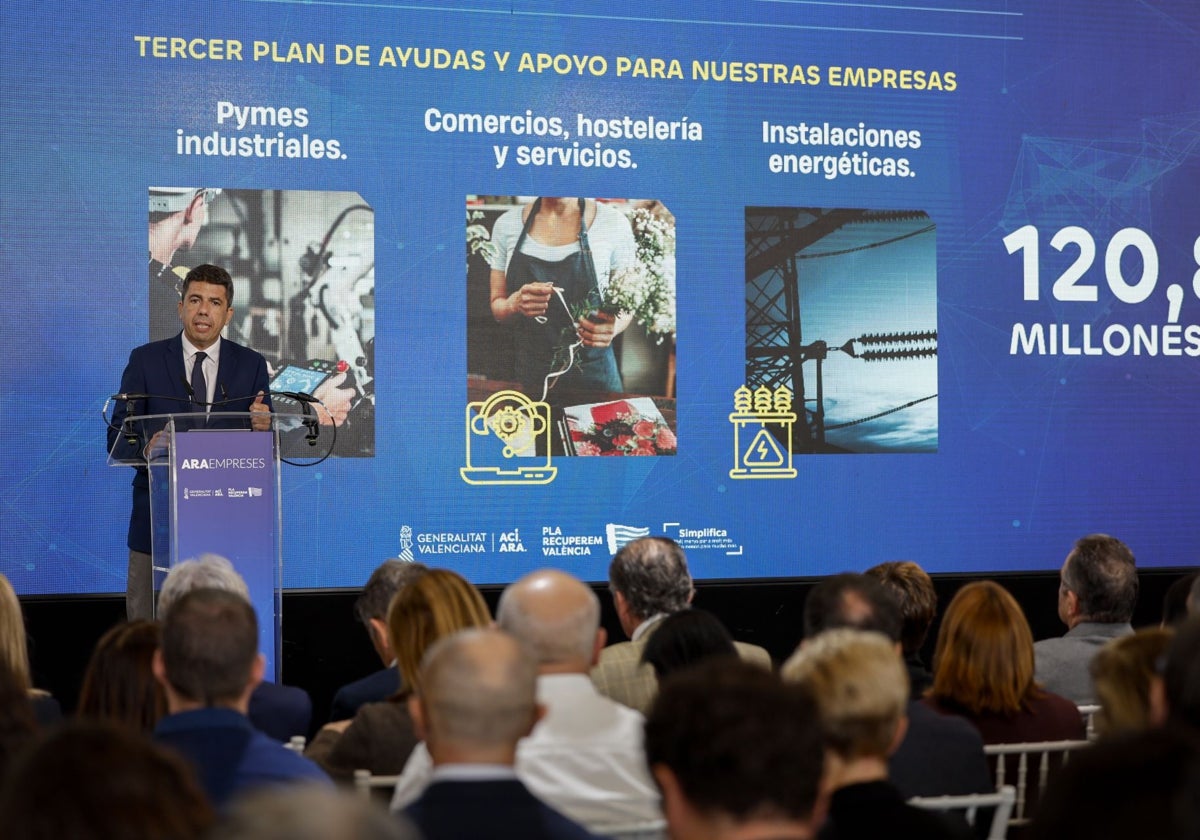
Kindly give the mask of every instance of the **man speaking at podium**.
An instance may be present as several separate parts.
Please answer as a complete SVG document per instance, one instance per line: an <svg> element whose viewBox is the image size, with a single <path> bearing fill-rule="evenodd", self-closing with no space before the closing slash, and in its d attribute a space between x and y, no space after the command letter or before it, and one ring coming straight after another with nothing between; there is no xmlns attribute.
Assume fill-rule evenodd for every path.
<svg viewBox="0 0 1200 840"><path fill-rule="evenodd" d="M123 434L126 417L180 413L253 412L252 427L257 430L270 429L267 366L262 354L220 337L232 314L233 283L227 270L206 263L190 270L184 280L177 308L183 331L174 337L142 345L132 351L121 380L121 394L145 396L118 401L108 433L108 450L123 458L136 458L144 436L139 434L137 443L130 443ZM133 502L128 535L129 556L126 601L129 619L152 617L151 525L149 477L146 467L138 467L133 483ZM151 448L162 431L158 431L145 448Z"/></svg>

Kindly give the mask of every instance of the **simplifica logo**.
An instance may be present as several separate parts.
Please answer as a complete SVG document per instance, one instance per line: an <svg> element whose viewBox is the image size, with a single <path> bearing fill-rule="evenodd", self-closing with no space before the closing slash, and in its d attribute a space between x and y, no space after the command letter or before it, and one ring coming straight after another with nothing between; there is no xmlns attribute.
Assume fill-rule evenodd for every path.
<svg viewBox="0 0 1200 840"><path fill-rule="evenodd" d="M610 554L616 554L620 548L632 540L649 536L651 530L647 527L638 527L609 523L606 527L607 546Z"/></svg>
<svg viewBox="0 0 1200 840"><path fill-rule="evenodd" d="M258 457L252 458L188 458L181 460L180 470L240 469L264 469L266 465L266 459Z"/></svg>

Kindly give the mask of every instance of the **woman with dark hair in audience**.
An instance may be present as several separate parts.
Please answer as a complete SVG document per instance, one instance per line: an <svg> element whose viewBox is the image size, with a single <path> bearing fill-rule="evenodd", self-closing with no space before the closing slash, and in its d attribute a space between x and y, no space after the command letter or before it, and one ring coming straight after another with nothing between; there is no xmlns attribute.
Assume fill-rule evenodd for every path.
<svg viewBox="0 0 1200 840"><path fill-rule="evenodd" d="M1173 630L1154 627L1142 629L1134 633L1111 640L1098 651L1089 664L1089 669L1100 708L1094 719L1096 732L1102 736L1144 731L1152 726L1151 697L1152 685L1158 675L1158 667L1165 655L1173 635Z"/></svg>
<svg viewBox="0 0 1200 840"><path fill-rule="evenodd" d="M197 840L215 819L212 809L187 763L173 752L152 743L147 737L115 724L88 722L68 722L45 737L16 763L0 797L0 824L7 840L49 840L56 838L79 840Z"/></svg>
<svg viewBox="0 0 1200 840"><path fill-rule="evenodd" d="M353 719L329 724L322 728L305 753L336 780L351 781L355 769L367 769L373 774L389 775L400 773L418 740L407 707L407 695L419 688L419 667L426 650L439 639L468 628L491 626L492 618L479 591L457 573L443 569L431 569L400 589L390 604L387 617L390 640L400 673L403 692L385 701L366 704L360 708Z"/></svg>
<svg viewBox="0 0 1200 840"><path fill-rule="evenodd" d="M1043 690L1034 681L1034 654L1032 634L1026 618L1013 596L993 581L968 583L957 593L946 610L937 639L933 663L933 682L924 701L940 712L960 715L971 721L980 731L985 744L1072 740L1085 738L1085 724L1077 706L1066 698Z"/></svg>
<svg viewBox="0 0 1200 840"><path fill-rule="evenodd" d="M660 682L671 673L715 657L737 657L737 650L731 635L721 622L712 613L694 608L677 612L662 620L647 640L642 653L642 661L651 666Z"/></svg>
<svg viewBox="0 0 1200 840"><path fill-rule="evenodd" d="M84 676L77 712L78 717L117 722L149 734L166 711L166 698L161 684L155 679L152 669L153 657L161 642L161 626L156 622L145 620L121 622L109 630L97 643Z"/></svg>
<svg viewBox="0 0 1200 840"><path fill-rule="evenodd" d="M46 726L58 722L62 716L58 701L46 692L32 687L24 620L19 601L14 590L6 577L0 573L0 661L10 670L18 688L23 691L32 707L34 716L39 726Z"/></svg>

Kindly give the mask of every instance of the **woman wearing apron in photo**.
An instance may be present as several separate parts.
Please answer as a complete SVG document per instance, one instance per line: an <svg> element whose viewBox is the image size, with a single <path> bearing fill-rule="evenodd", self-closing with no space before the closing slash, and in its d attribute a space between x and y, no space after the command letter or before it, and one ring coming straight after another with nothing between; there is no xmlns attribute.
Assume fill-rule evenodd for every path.
<svg viewBox="0 0 1200 840"><path fill-rule="evenodd" d="M497 321L510 324L513 331L515 375L526 395L535 400L550 399L554 388L571 401L587 401L579 392L592 392L596 399L624 390L611 345L613 338L629 324L629 316L617 316L600 311L601 295L589 235L589 214L594 224L599 208L583 199L537 198L530 207L504 271L493 265L491 284L491 307ZM560 257L552 259L531 255L529 250Z"/></svg>

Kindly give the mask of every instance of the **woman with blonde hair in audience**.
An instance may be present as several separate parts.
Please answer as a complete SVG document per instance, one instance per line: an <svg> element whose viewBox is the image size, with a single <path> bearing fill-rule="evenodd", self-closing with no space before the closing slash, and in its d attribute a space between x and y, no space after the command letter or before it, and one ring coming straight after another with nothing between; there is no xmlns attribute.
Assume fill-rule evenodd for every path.
<svg viewBox="0 0 1200 840"><path fill-rule="evenodd" d="M119 623L104 634L97 643L85 672L76 714L80 718L111 721L148 734L152 733L160 718L167 714L165 691L153 674L152 663L154 654L161 644L161 627L157 622L143 619Z"/></svg>
<svg viewBox="0 0 1200 840"><path fill-rule="evenodd" d="M442 569L431 569L400 589L389 606L387 618L388 631L404 691L388 700L363 705L352 720L328 724L319 732L305 754L319 764L335 779L351 780L355 769L365 769L377 775L399 774L418 740L407 707L407 696L419 688L419 667L426 650L437 640L467 628L491 626L492 618L479 591L457 573Z"/></svg>
<svg viewBox="0 0 1200 840"><path fill-rule="evenodd" d="M0 573L0 660L11 673L10 678L17 689L27 697L38 725L45 726L58 722L62 717L59 702L47 692L32 687L24 620L19 601L14 590L6 577Z"/></svg>
<svg viewBox="0 0 1200 840"><path fill-rule="evenodd" d="M956 594L946 610L937 639L933 662L933 681L924 701L938 711L959 715L971 721L980 732L985 744L1072 740L1085 738L1085 725L1077 706L1070 700L1042 689L1034 680L1034 653L1031 629L1017 601L1002 587L991 580L969 583Z"/></svg>
<svg viewBox="0 0 1200 840"><path fill-rule="evenodd" d="M1170 629L1155 627L1140 630L1133 634L1114 639L1103 646L1088 665L1100 708L1094 719L1096 732L1101 736L1142 731L1151 727L1151 685L1157 677L1157 665L1165 655L1173 633Z"/></svg>

